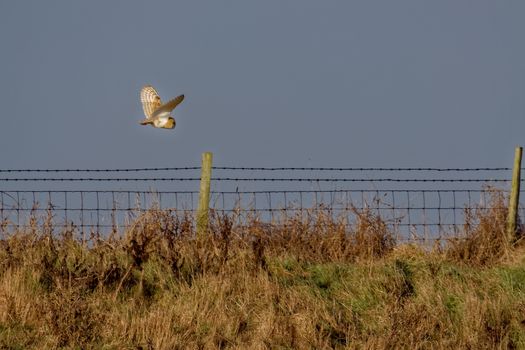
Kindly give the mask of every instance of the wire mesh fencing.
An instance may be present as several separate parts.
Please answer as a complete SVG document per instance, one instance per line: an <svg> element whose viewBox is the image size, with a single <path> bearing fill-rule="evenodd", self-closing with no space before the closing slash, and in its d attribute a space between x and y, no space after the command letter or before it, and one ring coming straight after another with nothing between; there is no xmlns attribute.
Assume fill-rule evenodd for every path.
<svg viewBox="0 0 525 350"><path fill-rule="evenodd" d="M491 195L498 191L505 195L510 181L511 168L301 168L285 167L279 168L213 167L212 187L210 207L217 212L232 215L239 221L256 218L262 222L279 224L290 218L321 214L333 217L353 225L359 212L367 211L381 218L401 240L433 240L454 237L464 231L469 209L482 208L505 212L507 207L492 200ZM0 230L7 232L41 226L51 221L56 228L74 228L82 232L122 232L143 212L153 208L176 213L194 213L197 208L198 196L199 167L178 168L88 169L14 169L0 170ZM522 205L518 215L523 218L525 213ZM131 184L133 188L121 188Z"/></svg>

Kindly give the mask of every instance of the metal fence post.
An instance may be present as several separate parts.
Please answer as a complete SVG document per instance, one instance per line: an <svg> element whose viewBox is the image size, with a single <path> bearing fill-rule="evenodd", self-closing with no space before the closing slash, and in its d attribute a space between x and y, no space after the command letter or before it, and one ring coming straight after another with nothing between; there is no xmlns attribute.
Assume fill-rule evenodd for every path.
<svg viewBox="0 0 525 350"><path fill-rule="evenodd" d="M513 173L511 192L509 203L508 211L507 228L507 241L512 242L515 238L517 230L517 221L519 201L520 183L521 179L520 178L521 163L523 147L516 147L515 151L515 155Z"/></svg>
<svg viewBox="0 0 525 350"><path fill-rule="evenodd" d="M202 154L201 177L200 183L199 200L197 214L197 235L201 236L205 235L208 227L209 217L210 186L211 178L211 174L213 154L210 152L206 152Z"/></svg>

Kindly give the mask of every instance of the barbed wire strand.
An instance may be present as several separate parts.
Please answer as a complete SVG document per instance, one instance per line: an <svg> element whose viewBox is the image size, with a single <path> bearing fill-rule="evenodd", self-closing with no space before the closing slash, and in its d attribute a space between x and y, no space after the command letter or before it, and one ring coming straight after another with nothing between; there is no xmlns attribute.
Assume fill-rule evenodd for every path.
<svg viewBox="0 0 525 350"><path fill-rule="evenodd" d="M487 171L505 171L512 170L512 168L500 167L488 167L466 168L447 168L425 167L212 167L213 169L222 170L241 170L264 171L283 171L287 170L294 171L296 170L301 171L424 171L449 172Z"/></svg>
<svg viewBox="0 0 525 350"><path fill-rule="evenodd" d="M127 168L117 169L119 168L111 169L0 169L0 173L5 173L26 172L30 173L39 172L102 172L130 172L153 171L168 171L191 170L198 170L202 167L164 167L162 168Z"/></svg>
<svg viewBox="0 0 525 350"><path fill-rule="evenodd" d="M446 172L466 172L489 171L509 171L513 168L503 167L486 167L464 168L447 168L425 167L233 167L213 166L212 169L217 170L232 170L255 171L423 171ZM195 166L193 167L163 167L141 168L85 169L0 169L0 173L13 173L20 172L35 173L42 172L46 173L53 172L131 172L156 171L173 171L200 170L202 167ZM525 171L525 168L520 169Z"/></svg>
<svg viewBox="0 0 525 350"><path fill-rule="evenodd" d="M510 179L492 179L488 178L482 179L420 179L410 178L406 179L386 178L302 178L243 178L221 177L211 178L212 181L234 181L239 182L243 181L248 182L333 182L426 182L510 182ZM99 182L121 182L144 181L200 181L201 179L197 177L160 177L158 178L0 178L0 181L13 182L28 182L32 181L37 182ZM521 182L525 182L522 178Z"/></svg>
<svg viewBox="0 0 525 350"><path fill-rule="evenodd" d="M317 193L321 194L340 193L361 193L365 192L372 193L422 193L470 193L477 194L486 192L486 190L480 189L393 189L385 188L387 189L376 189L372 190L362 189L345 189L323 190L263 190L231 191L210 191L211 195L232 194L266 194L273 193L294 194ZM0 191L0 193L18 193L39 194L52 192L53 193L70 193L85 194L90 193L113 194L150 194L154 195L161 194L198 194L200 191L186 191L182 190L176 191L162 191L140 190L31 190L9 189L11 190ZM521 189L519 193L525 193L525 189Z"/></svg>

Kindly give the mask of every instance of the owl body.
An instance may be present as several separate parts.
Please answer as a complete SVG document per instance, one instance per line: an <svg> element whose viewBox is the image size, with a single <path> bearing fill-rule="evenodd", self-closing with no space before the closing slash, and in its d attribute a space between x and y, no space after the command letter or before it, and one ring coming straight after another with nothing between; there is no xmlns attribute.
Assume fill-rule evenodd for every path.
<svg viewBox="0 0 525 350"><path fill-rule="evenodd" d="M158 128L165 128L172 129L175 127L176 123L174 118L168 113L167 115L160 115L155 118L153 122L153 125Z"/></svg>
<svg viewBox="0 0 525 350"><path fill-rule="evenodd" d="M141 100L146 118L139 123L142 125L151 125L157 128L173 129L176 124L175 120L171 115L172 110L183 101L185 95L181 95L171 100L164 104L162 104L161 100L155 89L151 86L147 85L142 88L141 93Z"/></svg>

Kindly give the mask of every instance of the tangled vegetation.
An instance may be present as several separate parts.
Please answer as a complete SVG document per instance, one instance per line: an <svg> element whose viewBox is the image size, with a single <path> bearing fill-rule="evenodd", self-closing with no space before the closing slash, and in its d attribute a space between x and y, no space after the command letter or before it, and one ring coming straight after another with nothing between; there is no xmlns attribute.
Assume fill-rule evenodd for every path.
<svg viewBox="0 0 525 350"><path fill-rule="evenodd" d="M505 212L473 207L468 214L464 236L429 250L410 244L401 244L382 219L369 211L355 211L357 220L350 225L320 211L289 219L276 225L265 224L254 218L240 222L234 216L212 214L207 235L196 236L194 217L153 209L140 216L126 232L105 237L93 234L89 241L82 240L75 228L55 233L52 223L21 232L5 233L0 242L0 349L183 349L187 348L254 349L422 348L525 349L525 257L518 238L515 242L504 242ZM493 192L493 202L503 200L500 193Z"/></svg>

